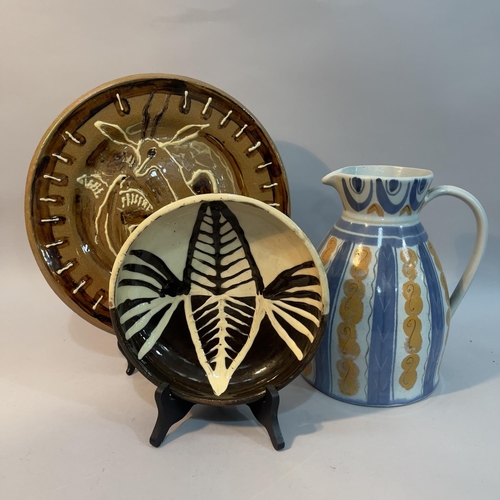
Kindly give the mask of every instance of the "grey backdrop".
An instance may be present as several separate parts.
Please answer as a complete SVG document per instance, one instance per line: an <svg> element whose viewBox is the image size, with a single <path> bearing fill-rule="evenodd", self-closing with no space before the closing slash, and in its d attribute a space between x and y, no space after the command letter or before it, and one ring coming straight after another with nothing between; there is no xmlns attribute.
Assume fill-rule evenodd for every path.
<svg viewBox="0 0 500 500"><path fill-rule="evenodd" d="M322 185L319 179L331 170L356 164L393 164L431 169L435 174L434 185L453 184L469 190L483 203L490 220L490 242L478 275L453 320L447 354L443 363L444 395L466 394L468 388L492 387L482 401L497 401L499 368L500 230L500 3L496 0L376 0L157 0L135 1L0 0L0 149L2 153L0 193L0 239L1 317L0 373L4 380L4 395L10 403L0 410L0 434L11 428L7 454L0 457L11 498L27 498L32 486L44 494L66 483L56 474L59 467L75 479L66 460L72 454L56 452L55 437L46 438L42 426L34 428L53 460L45 478L34 482L9 457L25 456L30 445L17 440L27 430L16 423L24 399L49 387L58 401L73 400L73 391L55 389L75 377L76 393L87 390L75 373L79 358L96 367L105 351L107 366L122 366L112 341L68 311L44 281L29 250L23 220L24 183L33 150L52 120L77 97L106 81L133 73L158 72L186 75L211 83L235 97L257 116L276 143L286 166L291 190L293 217L316 245L340 214L340 203L333 189ZM451 287L457 282L471 252L474 238L474 219L468 208L458 200L440 198L424 209L423 222L440 255ZM482 491L487 499L498 493L498 475L485 469L479 486L463 478L456 498ZM498 463L498 431L476 437L476 462ZM376 484L357 477L353 484L344 473L340 480L353 495ZM116 442L137 444L147 441L148 420L137 431L139 436L120 436ZM75 446L97 448L101 439L96 423L96 434L76 442ZM107 416L107 401L96 402L90 397L82 403ZM119 474L99 492L108 499L123 477ZM67 340L65 349L82 350L65 366L61 340ZM152 390L136 380L130 391L148 395ZM421 485L414 498L432 497L433 481L428 491ZM425 451L412 464L422 474ZM154 403L145 395L149 419L154 418ZM349 417L359 410L342 405L338 411ZM481 416L500 408L483 404ZM190 493L202 491L202 483L193 482ZM307 397L326 405L326 401L308 391ZM310 423L322 412L317 408L309 413ZM389 482L390 468L377 475ZM319 420L311 435L329 423ZM426 444L436 438L422 430ZM32 467L43 467L44 459L41 455ZM489 425L478 421L475 433ZM392 490L397 497L404 489L403 485ZM361 422L370 413L356 413ZM307 391L299 381L295 391ZM89 459L89 471L98 465ZM289 458L294 468L301 461ZM453 436L444 448L457 441ZM104 376L94 381L98 388ZM468 470L464 462L457 470ZM133 485L123 498L135 491Z"/></svg>
<svg viewBox="0 0 500 500"><path fill-rule="evenodd" d="M391 164L427 168L435 171L434 185L449 183L468 189L481 200L490 218L490 244L482 274L483 286L499 283L500 265L494 263L499 250L500 112L500 4L495 1L363 1L255 0L248 2L234 0L200 1L103 1L74 2L54 1L4 1L0 24L2 47L1 88L1 143L4 160L4 180L2 184L2 212L12 214L1 222L16 239L18 261L31 261L20 226L23 185L31 156L42 134L62 109L88 90L117 77L144 72L163 72L190 76L214 84L237 98L259 118L276 142L286 166L291 187L293 216L316 244L339 215L339 205L334 191L320 184L321 177L329 171L353 164ZM443 260L450 282L456 280L472 247L473 219L466 206L454 199L440 199L427 208L422 218Z"/></svg>

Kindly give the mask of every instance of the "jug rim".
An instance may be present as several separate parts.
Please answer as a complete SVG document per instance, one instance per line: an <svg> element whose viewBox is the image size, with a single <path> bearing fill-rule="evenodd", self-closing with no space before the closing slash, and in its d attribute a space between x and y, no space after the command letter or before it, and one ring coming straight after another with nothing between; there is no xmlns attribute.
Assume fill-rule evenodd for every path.
<svg viewBox="0 0 500 500"><path fill-rule="evenodd" d="M359 165L357 166L349 166L336 170L325 176L325 178L337 175L344 175L350 177L355 177L391 179L397 178L400 179L425 178L433 178L433 172L427 169L390 165Z"/></svg>

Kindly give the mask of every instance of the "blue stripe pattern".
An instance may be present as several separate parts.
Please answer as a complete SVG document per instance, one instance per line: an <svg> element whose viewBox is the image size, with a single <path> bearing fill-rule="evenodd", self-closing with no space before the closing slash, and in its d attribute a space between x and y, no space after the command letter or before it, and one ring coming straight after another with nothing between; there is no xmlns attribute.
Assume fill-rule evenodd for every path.
<svg viewBox="0 0 500 500"><path fill-rule="evenodd" d="M435 386L434 380L436 375L440 356L443 346L445 331L445 320L444 307L440 281L434 263L426 245L423 243L418 247L424 273L429 293L429 297L431 314L431 341L427 363L424 377L423 392L424 395L430 394L433 390Z"/></svg>
<svg viewBox="0 0 500 500"><path fill-rule="evenodd" d="M371 201L373 193L373 186L371 181L369 181L370 189L369 193L364 201L358 201L352 196L350 191L347 186L345 179L342 179L342 184L345 196L350 206L356 211L361 211L367 208ZM359 189L355 190L357 195L361 194L364 189L365 183L360 178L353 178L354 183Z"/></svg>
<svg viewBox="0 0 500 500"><path fill-rule="evenodd" d="M403 206L407 202L408 194L411 186L407 183L406 192L402 198L399 203L393 203L389 195L390 191L384 185L381 179L376 179L376 191L379 204L381 205L385 212L390 214L394 214L398 212ZM391 180L389 184L395 181L396 185L393 191L396 191L396 186L399 187L398 192L403 184L396 180Z"/></svg>
<svg viewBox="0 0 500 500"><path fill-rule="evenodd" d="M343 240L349 241L353 243L374 246L389 244L395 248L399 248L411 246L416 246L428 240L428 235L420 222L412 226L370 226L356 223L352 223L341 219L334 226L331 232L332 235Z"/></svg>
<svg viewBox="0 0 500 500"><path fill-rule="evenodd" d="M394 250L390 245L386 244L380 248L378 258L372 324L368 368L367 404L372 405L386 405L391 403L392 383L394 366L397 316L397 264Z"/></svg>
<svg viewBox="0 0 500 500"><path fill-rule="evenodd" d="M332 393L333 374L336 370L333 368L332 353L332 348L336 348L337 344L336 339L336 333L332 331L335 311L347 262L352 251L353 244L349 242L344 242L340 246L335 255L329 268L331 274L327 269L327 275L330 294L330 312L325 334L315 357L314 370L315 368L314 383L319 390L328 394Z"/></svg>
<svg viewBox="0 0 500 500"><path fill-rule="evenodd" d="M342 178L342 192L348 205L355 211L361 212L367 209L371 203L378 203L387 214L397 214L404 205L409 204L414 212L421 206L428 187L428 183L427 179L420 178L412 179L397 179L383 180L380 178L375 179L371 178L367 179L360 177L352 177L348 184L345 178ZM406 190L403 195L401 192L402 188ZM364 199L360 200L363 195Z"/></svg>
<svg viewBox="0 0 500 500"><path fill-rule="evenodd" d="M415 211L419 209L422 203L425 196L427 184L427 179L415 179L412 186L410 194L410 204L411 208Z"/></svg>

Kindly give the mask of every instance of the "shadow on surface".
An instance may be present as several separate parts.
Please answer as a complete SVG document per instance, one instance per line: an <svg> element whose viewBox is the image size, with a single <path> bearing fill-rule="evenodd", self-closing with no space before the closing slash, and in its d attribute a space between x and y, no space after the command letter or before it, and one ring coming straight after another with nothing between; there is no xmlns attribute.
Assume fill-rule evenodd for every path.
<svg viewBox="0 0 500 500"><path fill-rule="evenodd" d="M80 347L88 351L111 357L122 357L117 347L115 335L113 333L109 333L94 326L78 316L79 315L73 314L69 323L68 330L70 338Z"/></svg>
<svg viewBox="0 0 500 500"><path fill-rule="evenodd" d="M330 172L328 166L312 153L298 145L278 140L276 144L285 167L290 191L291 207L291 217L307 235L312 242L317 247L325 235L339 218L342 210L340 200L334 189L321 183L321 179Z"/></svg>

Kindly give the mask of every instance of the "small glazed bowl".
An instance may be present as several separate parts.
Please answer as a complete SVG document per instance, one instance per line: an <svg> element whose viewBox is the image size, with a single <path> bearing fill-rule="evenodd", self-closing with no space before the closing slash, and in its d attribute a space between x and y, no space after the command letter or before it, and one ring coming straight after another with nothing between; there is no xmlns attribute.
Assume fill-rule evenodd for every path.
<svg viewBox="0 0 500 500"><path fill-rule="evenodd" d="M228 194L209 194L182 199L159 210L138 226L121 249L113 268L110 284L110 306L112 322L120 347L129 361L156 386L168 382L173 394L191 402L219 405L250 403L262 397L268 384L280 389L296 377L312 358L321 340L329 307L329 293L325 274L318 254L304 233L285 215L262 202L243 196Z"/></svg>

